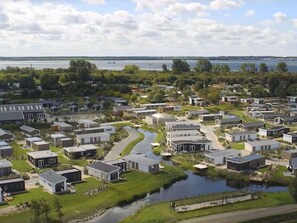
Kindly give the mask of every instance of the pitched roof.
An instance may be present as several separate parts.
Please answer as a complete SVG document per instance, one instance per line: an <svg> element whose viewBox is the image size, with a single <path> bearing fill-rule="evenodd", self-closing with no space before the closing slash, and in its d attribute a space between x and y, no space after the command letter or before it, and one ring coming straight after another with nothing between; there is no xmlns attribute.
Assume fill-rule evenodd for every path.
<svg viewBox="0 0 297 223"><path fill-rule="evenodd" d="M19 182L24 182L24 179L22 177L18 177L18 178L3 179L0 179L0 185L8 183Z"/></svg>
<svg viewBox="0 0 297 223"><path fill-rule="evenodd" d="M72 173L79 172L81 173L81 170L74 168L72 168L70 169L58 171L55 172L61 175L68 173Z"/></svg>
<svg viewBox="0 0 297 223"><path fill-rule="evenodd" d="M8 130L0 129L0 135L6 135L4 134L14 135Z"/></svg>
<svg viewBox="0 0 297 223"><path fill-rule="evenodd" d="M262 122L253 122L249 123L243 123L238 125L242 125L244 128L259 127L264 126L264 123Z"/></svg>
<svg viewBox="0 0 297 223"><path fill-rule="evenodd" d="M0 141L0 147L6 146L10 145L8 143L4 141Z"/></svg>
<svg viewBox="0 0 297 223"><path fill-rule="evenodd" d="M120 168L113 165L101 162L95 162L93 163L88 165L88 167L99 170L106 173L110 173L120 169Z"/></svg>
<svg viewBox="0 0 297 223"><path fill-rule="evenodd" d="M24 120L24 116L22 111L10 111L8 112L0 112L0 121L13 121Z"/></svg>
<svg viewBox="0 0 297 223"><path fill-rule="evenodd" d="M106 137L108 136L109 138L110 134L105 132L101 132L99 133L94 133L84 134L76 135L76 137L80 139L84 138L93 137L104 136L102 137L106 136Z"/></svg>
<svg viewBox="0 0 297 223"><path fill-rule="evenodd" d="M53 184L60 183L58 182L66 181L67 179L66 177L62 176L61 175L57 173L52 170L48 170L38 174L39 176L40 177L49 182Z"/></svg>

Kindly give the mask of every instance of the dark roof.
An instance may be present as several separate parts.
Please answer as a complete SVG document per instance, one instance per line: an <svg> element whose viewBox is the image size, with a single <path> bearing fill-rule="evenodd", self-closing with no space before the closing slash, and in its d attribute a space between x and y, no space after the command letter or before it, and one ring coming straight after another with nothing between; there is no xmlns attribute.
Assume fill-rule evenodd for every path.
<svg viewBox="0 0 297 223"><path fill-rule="evenodd" d="M219 120L221 124L222 123L237 122L239 122L242 120L240 118L236 117L235 118L231 118L223 119Z"/></svg>
<svg viewBox="0 0 297 223"><path fill-rule="evenodd" d="M44 108L42 104L40 103L31 103L27 104L14 104L0 105L0 113L3 112L12 112L16 111L29 112L44 112Z"/></svg>
<svg viewBox="0 0 297 223"><path fill-rule="evenodd" d="M10 111L6 112L0 112L0 121L13 121L24 120L24 117L23 112L19 111Z"/></svg>
<svg viewBox="0 0 297 223"><path fill-rule="evenodd" d="M240 152L239 150L231 149L227 149L225 150L221 150L213 152L207 153L204 155L211 157L217 157L232 156L236 156L241 153Z"/></svg>
<svg viewBox="0 0 297 223"><path fill-rule="evenodd" d="M22 130L28 132L33 132L37 130L38 132L39 130L26 125L23 125L19 128Z"/></svg>
<svg viewBox="0 0 297 223"><path fill-rule="evenodd" d="M142 154L130 154L121 158L124 160L126 160L136 162L140 164L141 165L145 165L149 166L159 164L159 161L149 158L148 158Z"/></svg>
<svg viewBox="0 0 297 223"><path fill-rule="evenodd" d="M0 180L0 185L8 183L19 182L24 182L24 179L20 177L17 178L3 179Z"/></svg>
<svg viewBox="0 0 297 223"><path fill-rule="evenodd" d="M0 168L4 167L4 168L8 167L12 167L12 163L9 161L5 159L0 159Z"/></svg>
<svg viewBox="0 0 297 223"><path fill-rule="evenodd" d="M256 154L252 154L254 155L243 156L245 157L239 157L229 158L228 161L229 161L237 163L241 163L250 162L250 161L260 159L264 157L265 159L265 156L260 155Z"/></svg>
<svg viewBox="0 0 297 223"><path fill-rule="evenodd" d="M103 172L110 173L116 170L120 170L118 169L120 168L113 165L101 162L97 162L93 163L89 165L88 166L88 167L99 170Z"/></svg>
<svg viewBox="0 0 297 223"><path fill-rule="evenodd" d="M264 123L262 122L253 122L251 123L243 123L239 125L241 125L245 128L258 127L264 126Z"/></svg>
<svg viewBox="0 0 297 223"><path fill-rule="evenodd" d="M275 131L279 130L280 132L280 130L289 129L288 127L282 126L274 126L268 129L265 130L270 131Z"/></svg>
<svg viewBox="0 0 297 223"><path fill-rule="evenodd" d="M49 182L54 183L52 184L58 183L62 181L66 181L67 179L68 178L64 177L57 173L52 170L48 170L38 174L39 176L40 177L44 179Z"/></svg>

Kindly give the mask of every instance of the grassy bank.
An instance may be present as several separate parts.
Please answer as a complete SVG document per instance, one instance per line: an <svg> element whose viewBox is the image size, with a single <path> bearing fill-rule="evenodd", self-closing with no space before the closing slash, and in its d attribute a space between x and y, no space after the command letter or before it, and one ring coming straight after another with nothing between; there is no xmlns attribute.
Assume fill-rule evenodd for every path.
<svg viewBox="0 0 297 223"><path fill-rule="evenodd" d="M167 186L178 180L187 177L181 169L169 166L165 166L164 171L156 174L149 174L133 171L134 172L129 172L123 175L124 180L116 183L108 183L108 191L101 192L91 196L84 193L101 186L102 182L93 178L87 178L85 183L76 184L76 194L70 194L58 195L57 197L62 205L63 206L62 210L65 215L64 217L64 221L75 218L79 218L87 216L99 210L101 210L122 204L128 203L145 196L149 192L157 191L160 187ZM9 204L14 205L34 199L45 198L52 205L54 196L46 192L41 188L36 189L32 189L29 193L20 194L14 196L14 200ZM0 222L11 223L18 222L20 223L27 222L30 212L28 211L22 211L24 212L16 213L11 215L0 217ZM2 208L7 206L5 204Z"/></svg>
<svg viewBox="0 0 297 223"><path fill-rule="evenodd" d="M286 213L285 214L275 215L267 217L256 219L248 221L240 222L243 223L277 223L281 222L292 223L297 222L297 211L294 212Z"/></svg>
<svg viewBox="0 0 297 223"><path fill-rule="evenodd" d="M262 195L260 199L233 204L223 206L219 207L208 208L194 211L182 213L176 213L170 205L169 202L154 205L142 208L134 215L125 219L120 223L147 223L152 222L156 223L171 222L178 222L182 220L214 214L228 212L232 211L252 209L256 207L259 208L265 207L269 207L286 204L290 204L295 203L289 194L290 193L281 192L283 193L269 193Z"/></svg>
<svg viewBox="0 0 297 223"><path fill-rule="evenodd" d="M129 154L130 154L130 153L133 149L137 143L142 142L140 141L144 140L145 136L143 133L139 132L139 136L134 140L129 143L124 149L121 153L123 155L121 156L125 156Z"/></svg>

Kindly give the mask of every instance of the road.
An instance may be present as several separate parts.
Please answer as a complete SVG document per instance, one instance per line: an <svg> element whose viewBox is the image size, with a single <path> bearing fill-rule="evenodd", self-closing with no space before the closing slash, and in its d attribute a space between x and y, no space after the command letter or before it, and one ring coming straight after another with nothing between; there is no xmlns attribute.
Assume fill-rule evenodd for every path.
<svg viewBox="0 0 297 223"><path fill-rule="evenodd" d="M292 212L297 210L297 204L292 204L294 205L286 205L268 208L264 208L256 209L241 211L230 212L219 214L212 215L196 218L181 221L181 223L203 223L207 222L216 223L236 223L260 218Z"/></svg>
<svg viewBox="0 0 297 223"><path fill-rule="evenodd" d="M225 149L223 145L219 142L217 137L214 133L214 126L208 126L201 124L203 123L198 122L198 124L199 124L201 128L199 129L204 133L205 133L206 138L210 140L211 142L212 140L213 148L216 149L223 150Z"/></svg>
<svg viewBox="0 0 297 223"><path fill-rule="evenodd" d="M116 143L110 151L105 157L104 160L106 161L113 160L117 159L120 155L120 154L127 145L132 141L138 138L140 134L139 132L134 129L126 128L126 130L129 134L129 136L121 141Z"/></svg>

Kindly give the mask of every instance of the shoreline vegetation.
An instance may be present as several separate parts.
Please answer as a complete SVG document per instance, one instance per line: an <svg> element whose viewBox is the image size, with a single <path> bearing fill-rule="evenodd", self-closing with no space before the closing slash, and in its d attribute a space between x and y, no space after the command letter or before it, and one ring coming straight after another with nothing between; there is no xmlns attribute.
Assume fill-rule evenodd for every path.
<svg viewBox="0 0 297 223"><path fill-rule="evenodd" d="M119 223L143 223L152 222L157 223L174 222L178 222L182 220L220 213L229 212L240 210L245 210L259 208L270 207L287 204L293 204L294 202L293 198L288 193L282 192L278 192L276 193L263 193L259 199L233 204L230 204L222 206L202 209L198 210L180 213L175 212L173 208L170 206L170 202L165 202L144 207L136 212L135 214L124 219Z"/></svg>
<svg viewBox="0 0 297 223"><path fill-rule="evenodd" d="M167 187L180 180L186 179L187 176L181 168L164 165L164 169L160 173L150 174L134 171L123 174L123 179L114 183L104 183L92 177L86 179L86 182L77 184L75 185L76 189L76 194L67 194L55 196L44 191L41 187L30 190L30 193L26 193L14 195L14 199L9 205L17 205L21 203L35 199L43 198L47 199L50 204L53 202L54 197L57 197L62 206L62 211L64 214L63 222L75 219L83 219L97 216L98 212L102 212L107 209L113 207L128 204L141 198L145 197L149 193L157 192L161 187ZM10 215L0 217L0 222L12 223L17 222L21 223L27 221L30 214L29 210L11 214ZM87 193L105 184L108 188L106 191L91 195ZM1 208L10 207L7 205L0 206L0 207Z"/></svg>

